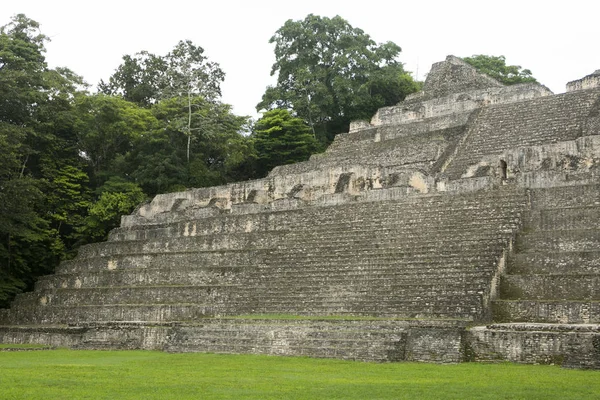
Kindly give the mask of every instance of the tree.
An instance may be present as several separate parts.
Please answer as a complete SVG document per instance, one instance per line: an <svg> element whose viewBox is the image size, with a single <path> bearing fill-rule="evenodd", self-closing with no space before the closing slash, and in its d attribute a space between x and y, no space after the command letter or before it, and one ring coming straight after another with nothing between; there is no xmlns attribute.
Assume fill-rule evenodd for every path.
<svg viewBox="0 0 600 400"><path fill-rule="evenodd" d="M27 286L27 278L31 271L31 266L21 245L30 246L35 242L44 240L42 233L45 227L45 222L37 213L36 208L44 197L38 188L35 180L23 174L23 155L20 151L21 132L7 124L0 123L0 307L7 305L8 301Z"/></svg>
<svg viewBox="0 0 600 400"><path fill-rule="evenodd" d="M188 40L179 42L175 48L166 56L167 64L167 71L164 77L166 81L164 97L178 97L187 99L187 123L184 128L184 132L187 137L187 148L186 157L188 164L190 160L190 151L192 135L192 129L202 129L202 127L192 128L192 118L194 114L192 98L199 96L208 101L214 101L221 96L220 84L224 79L224 73L217 63L209 62L203 54L204 50Z"/></svg>
<svg viewBox="0 0 600 400"><path fill-rule="evenodd" d="M144 107L149 107L153 104L156 104L162 95L164 81L163 77L166 73L167 63L163 57L157 56L146 51L142 51L132 56L126 55L122 57L123 62L116 70L106 84L102 79L98 86L101 92L108 95L117 95L121 96L126 100L135 103L139 106Z"/></svg>
<svg viewBox="0 0 600 400"><path fill-rule="evenodd" d="M135 104L117 97L99 94L95 95L78 97L75 102L76 114L75 125L77 129L77 138L79 150L91 168L94 186L99 186L114 173L114 163L118 161L120 157L124 157L133 147L133 142L139 137L153 130L158 128L158 122L150 110L139 107Z"/></svg>
<svg viewBox="0 0 600 400"><path fill-rule="evenodd" d="M190 187L201 187L222 184L233 180L246 179L252 176L252 172L248 168L252 158L252 149L249 140L241 134L248 124L248 118L234 115L229 105L195 96L191 98L177 97L162 100L151 109L163 128L142 140L132 152L133 165L130 169L132 177L149 193L155 193ZM190 103L192 113L189 117Z"/></svg>
<svg viewBox="0 0 600 400"><path fill-rule="evenodd" d="M512 65L510 66L506 65L506 61L504 56L472 55L474 56L462 58L463 60L481 72L489 76L506 85L510 85L522 83L537 83L537 80L532 76L532 72L528 69L522 69L521 66Z"/></svg>
<svg viewBox="0 0 600 400"><path fill-rule="evenodd" d="M133 56L124 55L123 62L109 79L108 83L101 81L99 85L100 90L106 94L123 96L125 100L132 101L142 107L148 107L162 100L176 97L186 99L187 103L186 123L181 130L187 138L187 144L186 161L190 163L190 152L192 137L192 130L196 129L192 120L194 114L192 98L200 97L208 101L216 101L221 95L220 84L224 79L225 74L217 63L208 60L204 53L204 49L187 40L178 43L173 50L165 56L159 56L143 51Z"/></svg>
<svg viewBox="0 0 600 400"><path fill-rule="evenodd" d="M17 125L23 125L31 120L36 111L36 105L43 100L44 95L43 90L45 86L43 76L46 66L44 55L47 37L39 32L39 24L20 13L8 24L0 28L0 99L0 120Z"/></svg>
<svg viewBox="0 0 600 400"><path fill-rule="evenodd" d="M270 38L270 43L275 43L275 62L270 73L277 76L277 86L267 88L262 100L257 106L258 111L278 108L291 110L297 116L306 121L315 136L325 143L331 141L335 134L348 130L350 121L355 119L370 118L378 108L398 103L408 94L418 90L418 86L404 70L402 64L396 60L402 48L392 42L377 44L362 30L351 26L347 21L338 16L331 19L310 14L302 21L289 20Z"/></svg>
<svg viewBox="0 0 600 400"><path fill-rule="evenodd" d="M61 68L52 70L47 67L44 56L46 37L40 33L39 24L20 13L8 24L0 28L0 307L7 305L12 296L33 283L36 276L52 272L54 267L64 254L63 237L61 237L60 221L66 213L75 211L69 204L71 199L55 202L51 195L52 190L68 189L62 194L73 195L66 175L76 176L83 172L77 166L77 156L72 145L72 126L66 117L71 108L70 100L81 81L67 69ZM64 173L62 179L58 173L61 169Z"/></svg>
<svg viewBox="0 0 600 400"><path fill-rule="evenodd" d="M319 144L312 134L309 126L300 118L293 117L288 110L277 109L266 112L261 119L257 121L253 135L257 158L257 171L259 176L264 176L275 166L294 163L306 160L319 149Z"/></svg>
<svg viewBox="0 0 600 400"><path fill-rule="evenodd" d="M122 215L129 214L141 203L146 199L146 196L138 185L123 180L117 177L111 177L99 190L101 193L97 200L89 208L89 212L80 231L82 243L106 240L110 230L118 226Z"/></svg>

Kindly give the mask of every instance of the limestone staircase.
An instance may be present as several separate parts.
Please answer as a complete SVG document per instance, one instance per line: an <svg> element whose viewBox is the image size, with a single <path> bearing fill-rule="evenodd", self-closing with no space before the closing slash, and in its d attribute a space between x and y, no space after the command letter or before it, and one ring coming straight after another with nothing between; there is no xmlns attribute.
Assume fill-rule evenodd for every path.
<svg viewBox="0 0 600 400"><path fill-rule="evenodd" d="M334 206L312 206L274 212L255 212L257 208L235 208L231 213L182 222L137 225L115 230L108 242L85 246L76 259L62 263L55 275L40 278L34 292L21 294L1 318L0 341L47 343L87 348L163 348L174 351L214 351L240 351L276 353L377 360L397 360L416 351L403 349L422 325L444 320L441 332L452 332L452 343L460 343L460 329L469 321L489 319L490 290L505 250L518 227L527 199L525 190L503 189L456 195L441 194L412 196L390 201L354 201ZM448 355L448 346L414 358L459 362L460 344ZM298 317L297 321L276 318L281 314ZM416 320L410 328L402 319Z"/></svg>
<svg viewBox="0 0 600 400"><path fill-rule="evenodd" d="M502 297L494 302L493 308L495 324L474 331L480 337L474 342L479 359L507 359L512 361L542 363L554 362L569 366L599 368L600 355L600 184L531 190L531 215L516 239L515 252L508 265L507 274L502 278L500 293ZM591 352L573 351L587 344ZM483 337L487 334L496 335L496 340ZM562 360L560 354L568 354L570 359Z"/></svg>
<svg viewBox="0 0 600 400"><path fill-rule="evenodd" d="M503 251L519 223L519 218L526 201L523 190L520 196L513 191L499 193L485 192L463 196L417 196L406 201L368 203L322 208L303 220L276 249L271 251L265 263L257 267L250 276L261 296L257 297L254 313L284 313L304 315L331 315L382 316L400 318L440 318L478 320L486 318L486 299L489 295L490 284ZM478 215L477 219L472 218L473 213Z"/></svg>
<svg viewBox="0 0 600 400"><path fill-rule="evenodd" d="M556 189L540 189L533 191L532 215L529 222L517 238L514 257L509 265L508 274L503 278L501 294L503 298L495 303L495 317L500 321L578 324L587 323L600 324L600 185L589 185Z"/></svg>

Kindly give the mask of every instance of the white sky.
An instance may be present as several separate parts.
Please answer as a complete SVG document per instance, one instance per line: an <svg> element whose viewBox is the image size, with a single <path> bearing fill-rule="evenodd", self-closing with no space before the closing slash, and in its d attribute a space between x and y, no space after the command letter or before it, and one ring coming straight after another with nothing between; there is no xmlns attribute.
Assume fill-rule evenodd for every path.
<svg viewBox="0 0 600 400"><path fill-rule="evenodd" d="M51 67L64 66L83 76L88 83L95 85L102 79L107 80L121 61L121 56L145 50L160 55L167 54L179 40L189 39L203 47L210 60L218 62L227 75L222 87L223 101L233 105L235 114L257 116L255 109L267 85L275 83L269 72L274 61L273 47L267 41L287 19L303 19L309 13L330 17L339 15L367 33L377 42L393 41L403 48L400 59L408 70L422 80L433 62L442 61L448 53L461 57L479 54L506 56L507 63L530 69L538 80L556 93L564 92L565 84L600 69L599 33L600 0L545 1L513 0L494 1L446 0L381 1L377 0L352 1L303 0L297 1L271 0L151 1L124 0L82 1L54 0L0 0L0 25L6 25L14 14L23 13L40 23L42 32L53 40L47 45L46 59Z"/></svg>

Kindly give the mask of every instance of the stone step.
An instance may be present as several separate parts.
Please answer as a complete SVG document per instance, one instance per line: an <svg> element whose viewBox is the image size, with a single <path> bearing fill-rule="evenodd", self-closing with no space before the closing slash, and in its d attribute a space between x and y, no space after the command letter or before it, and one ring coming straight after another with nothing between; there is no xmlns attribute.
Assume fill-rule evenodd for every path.
<svg viewBox="0 0 600 400"><path fill-rule="evenodd" d="M337 279L348 280L357 279L384 280L404 278L422 280L424 274L430 277L439 276L462 280L489 274L496 257L486 256L474 260L458 255L454 256L442 257L434 261L429 259L403 259L393 255L387 258L375 257L363 260L355 259L341 266L335 262L327 263L321 258L317 258L311 262L281 263L259 263L252 265L221 267L188 266L160 268L132 268L108 270L88 271L58 274L40 277L36 283L36 290L67 288L81 288L101 286L196 285L213 285L235 284L247 279L267 274L272 278L279 276L306 279L332 280ZM469 261L468 269L464 266Z"/></svg>
<svg viewBox="0 0 600 400"><path fill-rule="evenodd" d="M244 231L255 229L259 230L270 229L292 229L299 226L311 227L318 223L325 225L351 219L361 218L366 215L365 221L380 221L384 224L390 217L403 218L421 214L424 220L434 215L449 215L444 212L445 208L451 211L450 215L460 211L465 212L479 210L482 214L488 210L497 213L501 209L498 204L503 205L502 209L509 210L522 207L526 202L525 191L509 189L499 191L470 193L450 196L437 194L408 197L400 200L355 203L332 206L318 206L292 210L276 211L268 210L268 213L212 216L198 220L191 220L187 218L183 221L169 223L145 223L115 231L115 235L135 230L158 229L170 228L172 232L185 235L186 229L189 235L194 231L194 224L196 234L204 233L226 233L239 232L239 227L244 227ZM235 225L232 231L228 230L227 225ZM238 221L231 224L223 223L224 221ZM378 218L379 214L386 218Z"/></svg>
<svg viewBox="0 0 600 400"><path fill-rule="evenodd" d="M226 338L199 336L193 336L188 339L189 343L175 347L170 345L165 351L174 352L204 352L222 354L252 354L293 356L319 358L332 358L346 360L375 361L401 361L405 351L398 349L399 345L395 343L384 344L378 343L384 340L362 339L304 339L281 337L271 339L275 344L268 341L261 342L252 336L232 339Z"/></svg>
<svg viewBox="0 0 600 400"><path fill-rule="evenodd" d="M445 308L450 304L468 307L475 306L479 307L482 302L482 295L476 290L465 290L457 287L455 293L451 290L434 292L413 291L404 296L399 293L378 294L377 292L362 292L350 290L344 291L337 288L333 288L338 290L324 291L320 293L303 292L296 292L286 295L285 290L274 291L270 293L265 293L255 297L259 304L268 305L285 304L296 308L309 304L318 306L331 305L342 307L348 307L354 304L381 304L389 307L393 305L403 308L413 306L417 307L428 306ZM299 314L306 315L306 313L299 312ZM268 313L278 313L274 311ZM317 312L316 315L323 314Z"/></svg>
<svg viewBox="0 0 600 400"><path fill-rule="evenodd" d="M148 225L135 225L113 229L109 236L109 241L128 240L142 240L163 237L180 237L220 234L235 234L255 232L264 232L285 229L286 225L281 223L288 219L301 220L302 210L286 210L284 211L274 211L268 214L235 214L213 216L197 219L192 218L181 221Z"/></svg>
<svg viewBox="0 0 600 400"><path fill-rule="evenodd" d="M574 252L595 251L600 250L600 230L558 230L554 231L535 231L524 234L518 235L515 244L515 251L524 253L537 252L535 253L556 252Z"/></svg>
<svg viewBox="0 0 600 400"><path fill-rule="evenodd" d="M447 251L461 246L466 249L472 249L490 246L503 246L510 240L510 235L504 235L481 232L480 234L466 235L457 234L454 238L450 234L443 236L433 235L420 239L399 234L383 238L374 237L362 237L354 238L350 237L341 239L334 236L325 236L321 238L289 240L281 243L274 247L274 251L280 252L285 251L292 252L299 249L303 251L310 249L313 253L334 251L345 252L349 250L361 252L368 249L372 252L377 251L404 249L409 253L428 252L435 250Z"/></svg>
<svg viewBox="0 0 600 400"><path fill-rule="evenodd" d="M344 154L349 151L361 149L375 143L388 142L395 139L403 140L414 137L418 138L434 131L443 130L451 128L460 129L464 129L469 113L456 113L450 118L446 115L427 118L423 120L405 122L401 124L392 124L380 125L376 127L371 127L348 133L337 135L332 143L326 151L325 155L327 158L336 154Z"/></svg>
<svg viewBox="0 0 600 400"><path fill-rule="evenodd" d="M285 236L282 232L268 232L263 233L236 234L228 235L216 235L193 237L178 238L170 240L134 241L106 242L96 243L83 246L79 249L78 258L88 258L130 254L150 254L174 252L179 253L193 249L194 252L201 251L234 250L258 250L271 247Z"/></svg>
<svg viewBox="0 0 600 400"><path fill-rule="evenodd" d="M399 241L404 238L407 241L431 242L439 240L453 241L478 241L490 239L499 239L505 237L516 229L516 224L507 224L505 225L497 224L482 226L474 226L467 223L453 226L440 225L430 231L422 227L414 229L408 229L404 226L400 231L398 227L391 229L372 230L358 228L352 229L345 229L337 231L313 231L307 232L301 231L285 235L286 239L292 243L303 242L310 243L317 242L322 243L325 239L332 243L346 241L358 242L370 239L372 241L388 241L392 240Z"/></svg>
<svg viewBox="0 0 600 400"><path fill-rule="evenodd" d="M154 304L150 305L144 304L113 304L100 307L96 305L70 306L49 306L32 308L11 308L8 319L9 324L31 324L35 325L44 324L79 324L88 322L127 321L161 322L176 321L189 321L224 314L245 312L242 310L229 308L212 304Z"/></svg>
<svg viewBox="0 0 600 400"><path fill-rule="evenodd" d="M170 352L206 352L229 353L278 354L318 357L329 357L349 359L361 359L375 361L397 361L404 358L406 335L406 324L401 322L381 322L374 324L370 321L291 321L287 320L277 321L237 321L207 320L204 324L176 327L165 349Z"/></svg>
<svg viewBox="0 0 600 400"><path fill-rule="evenodd" d="M270 323L252 324L248 323L243 325L239 324L230 324L220 323L218 327L214 323L201 324L197 324L198 331L194 336L195 340L198 340L222 344L241 342L254 339L256 334L264 333L268 330L276 330L285 324L285 319L281 321L274 321ZM336 327L333 329L326 328L316 329L301 336L309 343L312 344L322 343L326 347L328 343L336 343L343 345L356 341L365 341L381 339L389 335L390 326L380 326L378 330L365 326L350 325L346 328ZM284 331L278 335L281 340L287 336L290 341L294 339L289 333ZM318 325L319 320L315 319L314 325ZM326 318L321 321L327 323Z"/></svg>
<svg viewBox="0 0 600 400"><path fill-rule="evenodd" d="M316 255L311 257L289 257L285 259L272 260L267 264L257 265L255 270L249 272L250 276L281 276L297 274L313 274L348 274L370 276L375 276L388 273L398 277L405 273L411 276L415 274L427 274L433 276L439 276L445 273L473 273L477 274L495 272L500 257L475 255L462 257L458 254L443 255L426 254L409 257L404 254L398 254L395 259L393 254L387 254L380 256L376 255L370 260L366 254L357 259L347 256L339 256L331 255L326 258L320 258ZM343 266L336 270L336 264Z"/></svg>
<svg viewBox="0 0 600 400"><path fill-rule="evenodd" d="M494 362L505 361L532 364L555 364L570 368L600 368L600 354L596 350L596 344L600 335L600 324L568 324L530 323L507 323L473 327L467 330L465 338L469 345L471 351L472 361Z"/></svg>
<svg viewBox="0 0 600 400"><path fill-rule="evenodd" d="M319 252L314 252L309 249L300 249L293 252L276 252L261 265L270 266L286 266L320 264L342 263L352 265L369 265L369 262L376 263L388 262L390 267L413 263L434 266L448 264L453 266L458 263L473 268L495 262L500 256L504 247L500 245L470 249L462 249L462 255L460 246L456 245L451 248L439 249L418 249L419 251L413 252L408 248L392 248L382 249L377 247L354 252L349 249L347 251L338 249L332 250L328 253L323 251ZM487 250L490 254L481 254Z"/></svg>
<svg viewBox="0 0 600 400"><path fill-rule="evenodd" d="M461 270L469 268L475 270L495 263L499 257L499 253L485 254L473 250L465 251L464 255L456 251L442 252L427 252L409 253L400 248L398 251L386 250L379 253L376 248L373 252L361 252L353 255L348 252L334 252L327 254L312 253L304 254L299 250L294 254L276 253L265 261L256 265L260 269L281 269L296 268L335 269L337 263L340 270L355 270L386 269L399 271L416 269L433 271L448 268Z"/></svg>
<svg viewBox="0 0 600 400"><path fill-rule="evenodd" d="M457 299L466 296L465 302L475 301L479 304L485 288L475 286L471 287L444 285L434 286L427 288L421 288L417 284L407 285L398 284L383 288L372 288L371 290L358 286L341 287L337 286L325 287L320 290L316 290L309 287L301 288L291 291L283 287L273 286L257 297L260 302L269 302L276 301L293 302L300 298L308 302L317 303L323 302L334 303L346 303L355 301L376 302L399 302L403 304L413 301L417 304L421 304L433 302L440 300ZM247 295L252 296L251 288Z"/></svg>
<svg viewBox="0 0 600 400"><path fill-rule="evenodd" d="M239 283L241 276L247 272L253 266L208 267L193 266L183 266L179 267L155 268L135 268L93 271L52 275L40 277L36 283L36 290L76 288L86 288L108 286L142 286L165 285L229 285Z"/></svg>
<svg viewBox="0 0 600 400"><path fill-rule="evenodd" d="M361 260L350 254L351 259L342 266L337 265L338 258L331 262L324 262L324 257L316 255L313 260L304 256L293 263L280 260L278 264L275 257L269 260L270 264L263 263L252 266L213 267L191 266L160 268L133 268L78 272L41 277L36 285L38 289L67 288L119 285L137 286L159 284L199 284L210 283L219 284L239 282L239 273L245 276L267 274L273 278L280 275L304 278L313 277L320 279L330 279L337 275L341 275L342 279L357 278L368 276L374 279L401 277L420 279L423 274L430 276L446 275L456 279L466 276L477 276L489 273L494 267L496 258L492 256L479 256L473 258L457 255L440 256L434 259L429 256L407 258L403 255L377 255ZM467 262L469 268L465 268Z"/></svg>
<svg viewBox="0 0 600 400"><path fill-rule="evenodd" d="M213 304L218 307L233 298L239 297L239 285L212 285L208 286L153 286L131 287L103 287L68 289L60 289L32 292L20 295L13 305L17 307L25 303L38 304L42 306L53 305L59 306L90 305L102 306L116 304L170 304Z"/></svg>
<svg viewBox="0 0 600 400"><path fill-rule="evenodd" d="M600 323L600 301L592 300L585 301L563 300L497 300L492 303L492 309L495 321L500 322L526 322L557 323L574 324L591 323L595 324Z"/></svg>
<svg viewBox="0 0 600 400"><path fill-rule="evenodd" d="M247 291L254 293L263 293L264 299L303 297L309 297L314 300L321 299L326 302L330 298L359 296L365 300L379 301L407 297L414 297L423 300L431 297L477 295L483 292L489 281L489 277L470 279L464 276L455 277L449 276L450 282L423 285L421 279L406 280L374 279L353 281L348 279L326 280L320 287L316 284L319 280L305 279L301 285L293 286L290 290L290 285L279 281L277 286L270 281L265 285L253 286L249 288L241 288L237 285L177 286L154 286L100 287L69 289L41 290L19 295L13 304L13 307L58 305L117 304L137 303L142 299L146 304L163 303L211 303L215 304L228 303L245 298Z"/></svg>
<svg viewBox="0 0 600 400"><path fill-rule="evenodd" d="M438 280L458 282L467 282L477 279L485 279L491 276L495 271L490 268L475 268L458 265L454 267L446 267L442 264L439 268L430 268L426 265L418 267L412 266L396 269L392 266L379 269L364 269L359 266L346 266L341 269L336 269L334 264L320 268L316 268L312 265L302 265L271 268L267 267L261 267L248 274L245 279L258 280L264 277L265 281L276 283L278 279L301 280L319 285L329 282L349 282L356 281L360 282L371 281L378 282L387 280L388 282L405 281L416 282L427 285ZM426 283L422 282L428 277L432 279Z"/></svg>
<svg viewBox="0 0 600 400"><path fill-rule="evenodd" d="M502 237L515 231L518 227L517 219L504 217L491 219L479 219L473 222L471 217L465 216L463 220L457 218L451 223L436 220L430 225L421 221L417 221L410 225L400 222L393 226L385 226L381 224L371 228L362 224L358 226L350 224L341 224L335 227L322 226L312 229L308 228L304 229L297 228L293 231L271 231L267 233L275 234L278 243L284 238L290 243L301 242L322 241L326 238L329 242L348 240L356 241L365 239L374 240L383 240L400 235L407 241L433 241L446 238L450 236L457 240L467 240L480 237ZM123 247L130 246L136 246L132 243L147 243L146 246L151 246L157 239L138 239L129 241L112 241L110 246L118 246L119 243L123 243ZM193 238L179 236L162 238L159 242L166 242L172 245L176 244L179 240L193 242ZM211 240L215 235L206 235L204 236L195 236L197 242L201 242L203 237ZM241 250L237 248L231 248L231 243L226 243L221 249ZM197 248L204 250L216 250L220 248L207 248L201 243ZM315 225L320 225L316 221Z"/></svg>
<svg viewBox="0 0 600 400"><path fill-rule="evenodd" d="M291 253L295 250L309 251L313 254L327 254L332 252L345 253L351 252L359 254L364 252L368 253L389 251L398 252L403 252L407 254L430 253L437 253L446 254L454 252L458 250L471 250L485 248L503 248L507 243L509 238L500 236L473 238L469 240L463 240L451 238L439 238L438 240L426 241L420 241L402 240L402 236L398 234L398 237L376 240L370 242L365 239L356 242L350 241L341 241L342 246L338 243L330 243L324 240L319 242L312 241L292 243L286 242L278 246L270 253L283 253L287 254Z"/></svg>
<svg viewBox="0 0 600 400"><path fill-rule="evenodd" d="M232 214L212 216L196 219L190 217L182 221L169 222L152 224L142 224L117 228L111 231L109 237L109 241L132 240L144 240L163 237L181 237L211 235L217 234L224 235L257 232L266 232L280 230L287 230L295 226L295 224L306 219L307 215L304 209L293 209L254 214Z"/></svg>
<svg viewBox="0 0 600 400"><path fill-rule="evenodd" d="M541 189L535 189L531 190L529 195L532 208L535 210L550 209L558 209L570 207L581 207L582 205L595 206L600 206L600 184L583 185L556 187Z"/></svg>
<svg viewBox="0 0 600 400"><path fill-rule="evenodd" d="M435 300L442 297L467 296L478 296L483 294L488 282L483 280L470 284L466 281L462 284L440 283L436 285L429 285L421 286L416 282L396 282L383 286L373 285L379 282L358 282L343 286L328 283L317 289L312 286L301 286L291 289L284 285L269 285L263 286L257 285L256 289L261 290L264 294L262 298L267 299L301 297L311 299L315 301L334 299L355 299L379 301L414 298L423 301Z"/></svg>
<svg viewBox="0 0 600 400"><path fill-rule="evenodd" d="M451 210L449 215L442 210L438 212L430 212L426 210L420 212L410 209L392 212L384 211L377 213L362 212L356 215L348 213L328 221L326 216L311 219L308 224L295 224L295 229L285 229L292 233L300 231L305 231L318 233L324 232L371 229L376 232L383 231L396 231L400 228L409 232L417 232L428 226L449 230L463 226L484 227L495 226L500 223L507 224L518 220L520 212L507 209L488 209L482 210L475 207L469 207L465 209ZM472 218L473 213L478 213L479 219Z"/></svg>
<svg viewBox="0 0 600 400"><path fill-rule="evenodd" d="M315 299L308 296L295 296L290 298L270 298L258 299L242 304L230 303L230 313L221 315L232 315L234 308L246 307L251 313L264 314L289 314L310 316L317 315L331 315L377 317L406 318L413 318L422 319L437 318L466 319L470 320L478 319L485 314L481 299L477 296L467 299L462 299L446 297L439 297L422 300L382 299L369 300L351 299ZM448 303L442 305L440 301Z"/></svg>
<svg viewBox="0 0 600 400"><path fill-rule="evenodd" d="M132 284L145 280L150 283L154 281L166 283L185 282L189 278L193 282L200 282L204 279L225 280L233 279L242 269L247 271L267 269L272 273L310 267L306 272L332 271L351 272L370 274L385 273L403 273L414 270L433 273L463 270L465 266L472 270L479 270L496 262L498 256L486 254L481 255L478 250L461 252L438 253L434 256L429 253L419 253L413 254L402 251L387 251L383 253L364 252L364 258L352 252L330 252L326 254L287 254L283 252L274 252L268 257L253 253L243 254L244 261L249 262L255 256L254 265L216 265L207 266L195 263L193 258L179 257L182 254L149 257L141 256L138 261L135 257L115 258L105 257L101 259L81 260L80 271L76 270L77 262L62 263L58 274L40 278L38 285L40 288L77 287L89 286L99 282L110 282L115 285L125 281ZM222 254L213 252L214 259L200 259L200 262L226 263L233 254L237 258L240 254L227 252ZM165 260L165 266L161 268L159 260ZM204 254L190 254L190 257ZM343 265L338 263L343 260Z"/></svg>
<svg viewBox="0 0 600 400"><path fill-rule="evenodd" d="M257 313L314 315L325 314L333 315L366 316L425 319L436 318L459 318L473 320L487 319L487 313L480 299L476 298L470 299L434 298L426 299L422 302L397 299L392 301L384 299L368 300L328 301L296 296L288 299L278 298L263 300L252 304L251 311Z"/></svg>
<svg viewBox="0 0 600 400"><path fill-rule="evenodd" d="M483 310L480 304L465 304L465 302L458 301L452 304L424 304L406 301L404 302L398 301L391 303L358 303L354 304L342 303L334 303L304 302L297 300L293 302L272 302L253 306L252 311L258 313L311 315L320 314L358 316L371 316L413 319L455 319L476 320L483 317Z"/></svg>
<svg viewBox="0 0 600 400"><path fill-rule="evenodd" d="M294 265L293 260L301 260L305 262L320 264L331 264L331 262L344 261L344 263L367 265L386 263L390 265L409 263L424 263L439 264L442 259L451 264L456 260L460 262L473 261L487 261L496 259L509 241L498 241L494 242L484 241L475 245L461 247L457 244L448 245L441 248L427 245L418 247L397 245L384 248L376 244L369 248L362 248L358 249L354 246L347 249L327 249L327 251L315 251L311 247L292 249L283 248L271 250L261 261L261 265L275 266L280 265ZM485 248L488 252L482 252Z"/></svg>
<svg viewBox="0 0 600 400"><path fill-rule="evenodd" d="M294 232L307 230L311 232L317 232L343 231L350 228L375 231L397 229L398 225L402 225L404 230L422 231L429 223L444 229L451 229L462 227L461 223L455 223L459 214L473 226L486 226L495 225L500 221L505 221L508 216L515 215L515 211L510 208L511 204L504 204L505 211L501 211L496 207L481 207L474 205L462 206L454 210L450 207L447 211L442 207L439 211L427 209L420 212L412 207L405 210L382 210L378 213L363 211L356 215L345 213L341 216L321 215L311 215L307 213L297 213L291 216L293 220L281 221L277 218L268 219L263 217L254 221L245 219L238 223L230 222L238 228L224 228L228 225L227 221L218 220L190 222L180 222L165 226L161 225L156 227L142 226L116 230L111 233L111 241L127 241L196 236L226 235L248 233L289 231ZM476 221L469 217L475 210L479 217ZM355 224L360 221L359 227Z"/></svg>
<svg viewBox="0 0 600 400"><path fill-rule="evenodd" d="M12 326L4 323L0 325L0 343L19 344L37 344L58 348L72 347L76 344L84 331L82 328L62 325L26 325Z"/></svg>
<svg viewBox="0 0 600 400"><path fill-rule="evenodd" d="M520 202L512 202L508 201L501 206L474 204L463 204L454 206L448 205L440 206L439 209L428 207L421 209L415 204L407 204L403 209L395 209L391 207L379 210L351 210L335 215L318 215L303 221L316 222L324 222L319 228L328 229L332 227L360 223L375 227L381 226L393 227L399 223L409 226L415 224L433 224L439 222L451 223L458 219L467 217L475 212L481 216L481 222L518 215L522 207ZM468 220L473 223L480 222L472 220Z"/></svg>
<svg viewBox="0 0 600 400"><path fill-rule="evenodd" d="M453 270L432 274L427 270L422 271L390 272L382 271L376 274L365 271L359 271L351 270L330 272L325 270L307 271L292 269L288 271L279 271L272 273L267 268L254 274L249 274L247 280L268 287L290 286L292 282L297 281L296 285L292 285L291 290L295 287L303 287L316 285L315 290L324 285L358 285L375 284L385 287L402 284L413 285L423 285L427 287L439 285L464 285L470 282L474 284L488 281L494 272L493 270L481 270L477 271L465 270Z"/></svg>
<svg viewBox="0 0 600 400"><path fill-rule="evenodd" d="M192 250L176 252L155 253L151 254L145 253L115 254L86 258L78 258L62 262L57 269L56 274L65 274L89 271L110 271L121 269L155 268L166 269L176 269L180 267L186 267L218 271L222 269L227 269L234 265L246 265L259 262L269 251L265 249L260 250L230 250L196 251Z"/></svg>
<svg viewBox="0 0 600 400"><path fill-rule="evenodd" d="M502 299L561 300L600 300L600 274L582 275L565 274L563 275L507 275L502 277L501 284L501 295Z"/></svg>
<svg viewBox="0 0 600 400"><path fill-rule="evenodd" d="M532 252L515 254L510 257L507 272L510 274L573 274L600 274L600 250L594 251L556 252L544 252L536 253Z"/></svg>
<svg viewBox="0 0 600 400"><path fill-rule="evenodd" d="M550 209L544 209L534 212L530 222L526 225L531 228L545 230L550 230L593 229L600 230L600 206L580 206L578 207L566 207Z"/></svg>

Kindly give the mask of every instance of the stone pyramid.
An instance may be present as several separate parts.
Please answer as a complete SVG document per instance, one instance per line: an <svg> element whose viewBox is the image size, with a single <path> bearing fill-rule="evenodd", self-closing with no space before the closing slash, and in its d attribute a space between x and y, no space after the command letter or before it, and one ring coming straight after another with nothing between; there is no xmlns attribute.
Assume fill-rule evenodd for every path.
<svg viewBox="0 0 600 400"><path fill-rule="evenodd" d="M600 86L597 74L569 83L569 92L555 95L539 84L503 85L480 73L456 57L451 56L433 66L422 91L395 106L380 109L370 121L354 121L348 133L338 135L327 151L301 163L277 167L265 179L160 195L123 220L107 242L84 246L75 260L63 262L54 275L40 278L33 292L19 295L9 310L0 310L0 343L40 343L78 348L135 348L190 352L257 353L385 361L411 360L441 362L506 360L530 363L561 363L568 367L600 368Z"/></svg>

